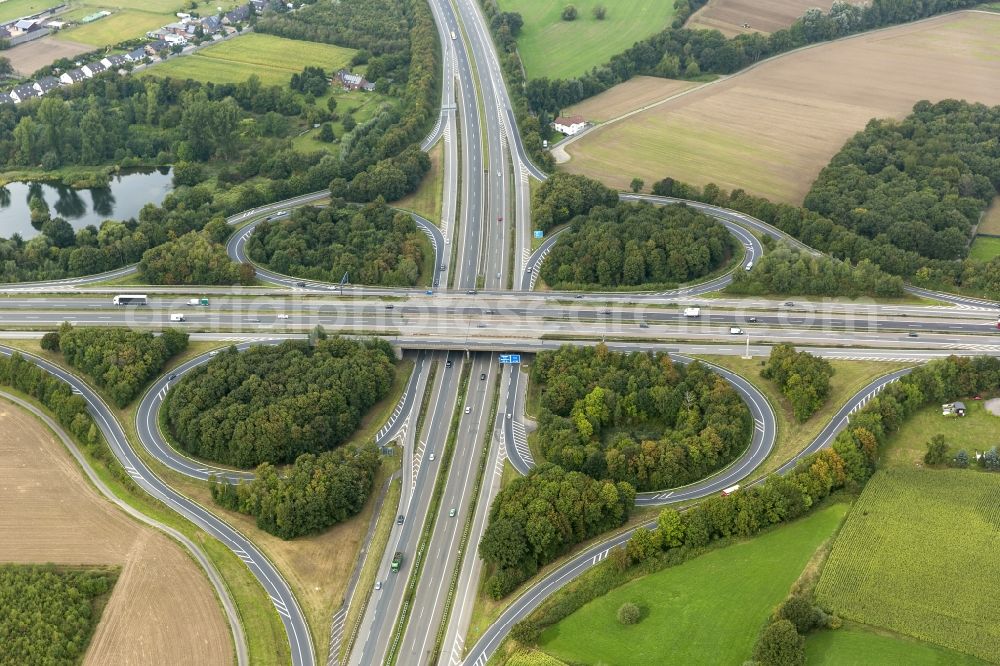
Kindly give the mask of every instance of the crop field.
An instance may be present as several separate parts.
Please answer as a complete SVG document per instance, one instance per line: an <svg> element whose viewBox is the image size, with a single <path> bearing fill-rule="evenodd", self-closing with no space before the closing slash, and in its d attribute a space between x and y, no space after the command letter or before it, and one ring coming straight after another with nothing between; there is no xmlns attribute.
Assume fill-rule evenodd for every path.
<svg viewBox="0 0 1000 666"><path fill-rule="evenodd" d="M649 665L672 664L739 664L749 658L756 636L769 613L784 598L816 550L834 533L847 511L846 504L832 504L804 518L749 540L709 552L686 563L634 580L593 601L542 633L539 643L542 650L569 663ZM616 611L625 602L635 602L643 612L637 625L623 626L615 618Z"/></svg>
<svg viewBox="0 0 1000 666"><path fill-rule="evenodd" d="M598 128L566 148L572 159L561 168L602 180L608 185L625 189L634 176L649 184L668 176L701 185L712 181L726 189L741 188L782 202L800 203L817 175L844 143L873 117L906 117L917 100L954 98L1000 105L1000 98L1000 15L966 12L876 32L792 53L699 89L621 121Z"/></svg>
<svg viewBox="0 0 1000 666"><path fill-rule="evenodd" d="M228 664L233 660L232 639L214 591L196 563L170 539L133 521L98 494L87 482L60 442L32 416L4 401L0 401L0 528L0 563L115 564L123 568L87 653L84 664L130 663L159 664L195 663Z"/></svg>
<svg viewBox="0 0 1000 666"><path fill-rule="evenodd" d="M580 114L589 122L603 122L644 107L652 103L659 101L695 86L694 82L646 76L638 76L562 111L564 115Z"/></svg>
<svg viewBox="0 0 1000 666"><path fill-rule="evenodd" d="M868 483L837 538L816 590L817 600L846 619L887 629L997 663L1000 652L1000 609L995 602L995 592L1000 586L1000 569L996 565L1000 516L1000 479L998 475L962 470L891 469L878 471Z"/></svg>
<svg viewBox="0 0 1000 666"><path fill-rule="evenodd" d="M835 631L819 631L808 635L805 646L807 666L868 666L872 664L905 664L909 666L974 666L985 663L974 657L925 642L918 641L889 632L877 632L850 624Z"/></svg>
<svg viewBox="0 0 1000 666"><path fill-rule="evenodd" d="M348 64L355 51L333 45L289 39L270 35L250 33L206 48L187 56L171 59L164 63L157 64L147 70L147 74L218 83L236 83L244 81L252 74L256 74L264 85L287 85L293 74L300 72L307 65L318 66L328 71L335 71Z"/></svg>
<svg viewBox="0 0 1000 666"><path fill-rule="evenodd" d="M710 0L707 4L688 19L684 27L695 29L715 29L727 36L752 32L770 33L789 26L809 9L818 7L825 12L832 6L833 0ZM744 28L743 24L749 24L749 28Z"/></svg>
<svg viewBox="0 0 1000 666"><path fill-rule="evenodd" d="M161 14L129 9L106 16L93 22L59 31L55 36L58 40L67 40L99 47L115 44L129 39L140 38L147 32L170 22L170 18Z"/></svg>
<svg viewBox="0 0 1000 666"><path fill-rule="evenodd" d="M15 71L20 75L27 76L60 58L71 58L79 54L93 50L93 46L48 36L15 47L3 52L3 57L8 58Z"/></svg>
<svg viewBox="0 0 1000 666"><path fill-rule="evenodd" d="M523 18L524 25L517 39L519 52L529 79L545 76L552 79L576 77L607 61L613 56L632 46L635 42L656 33L668 26L673 14L673 3L660 0L631 0L626 8L619 3L602 0L578 0L574 3L579 13L575 21L562 21L561 12L568 3L563 0L497 0L502 11L519 12ZM592 9L602 3L607 9L606 19L600 22L593 17Z"/></svg>
<svg viewBox="0 0 1000 666"><path fill-rule="evenodd" d="M952 454L963 448L972 456L975 450L983 451L995 445L1000 445L1000 418L988 412L980 401L964 399L968 411L965 417L943 417L939 406L932 406L922 409L904 423L900 429L891 439L883 455L884 464L911 469L923 465L922 460L926 450L926 443L936 434L944 435Z"/></svg>

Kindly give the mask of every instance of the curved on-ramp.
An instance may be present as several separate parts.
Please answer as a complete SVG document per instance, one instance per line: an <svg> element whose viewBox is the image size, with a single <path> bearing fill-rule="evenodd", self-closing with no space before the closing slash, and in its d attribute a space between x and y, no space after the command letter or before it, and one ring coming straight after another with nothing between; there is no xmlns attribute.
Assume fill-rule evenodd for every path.
<svg viewBox="0 0 1000 666"><path fill-rule="evenodd" d="M484 666L506 637L514 624L528 617L543 601L560 588L605 559L611 550L624 545L637 528L633 528L615 535L587 548L544 577L514 600L499 616L474 645L463 662L463 666ZM906 368L888 374L873 381L853 396L838 412L823 431L806 447L774 473L784 474L792 470L802 458L828 445L847 424L850 414L859 409L889 384L910 372L913 368ZM690 495L677 494L665 499L664 504L668 504L694 498ZM655 528L657 524L654 520L639 526L649 529ZM766 475L749 485L755 485L766 480ZM724 485L702 495L706 495L726 487Z"/></svg>

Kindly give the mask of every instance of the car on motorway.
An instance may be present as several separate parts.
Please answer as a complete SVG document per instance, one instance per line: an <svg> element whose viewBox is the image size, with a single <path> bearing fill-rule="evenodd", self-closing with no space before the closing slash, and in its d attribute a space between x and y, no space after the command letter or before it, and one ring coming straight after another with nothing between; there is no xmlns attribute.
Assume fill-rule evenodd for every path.
<svg viewBox="0 0 1000 666"><path fill-rule="evenodd" d="M502 222L503 220L502 216L498 216L498 219L497 217L498 222Z"/></svg>
<svg viewBox="0 0 1000 666"><path fill-rule="evenodd" d="M377 581L375 585L375 590L378 591L382 589L382 581Z"/></svg>
<svg viewBox="0 0 1000 666"><path fill-rule="evenodd" d="M396 521L398 525L402 525L404 522L404 516L403 514L399 514Z"/></svg>
<svg viewBox="0 0 1000 666"><path fill-rule="evenodd" d="M583 295L582 294L578 294L573 298L578 299L582 299L583 297Z"/></svg>
<svg viewBox="0 0 1000 666"><path fill-rule="evenodd" d="M390 310L394 309L394 305L392 304L387 304L385 307L386 310Z"/></svg>
<svg viewBox="0 0 1000 666"><path fill-rule="evenodd" d="M491 309L486 309L488 310L484 310L484 314L489 315L495 314L493 313L495 312Z"/></svg>
<svg viewBox="0 0 1000 666"><path fill-rule="evenodd" d="M300 287L305 287L306 285L306 283L301 281L295 283L295 286Z"/></svg>
<svg viewBox="0 0 1000 666"><path fill-rule="evenodd" d="M449 360L446 361L446 368L451 368L453 365L453 361L449 359Z"/></svg>
<svg viewBox="0 0 1000 666"><path fill-rule="evenodd" d="M732 335L739 335L743 334L743 330L739 327L730 327L729 332Z"/></svg>
<svg viewBox="0 0 1000 666"><path fill-rule="evenodd" d="M478 293L477 290L473 289L469 289L471 290L467 290L466 294L469 295L475 295Z"/></svg>
<svg viewBox="0 0 1000 666"><path fill-rule="evenodd" d="M280 320L287 320L291 318L288 314L280 313L281 314L277 314L276 318Z"/></svg>
<svg viewBox="0 0 1000 666"><path fill-rule="evenodd" d="M534 267L531 266L527 267L526 272L530 274L531 273L533 272L533 268Z"/></svg>
<svg viewBox="0 0 1000 666"><path fill-rule="evenodd" d="M609 316L613 313L612 312L610 309L606 309L602 311L603 316L604 315Z"/></svg>
<svg viewBox="0 0 1000 666"><path fill-rule="evenodd" d="M465 412L466 414L470 414L472 410L473 409L469 406L468 405L465 409Z"/></svg>
<svg viewBox="0 0 1000 666"><path fill-rule="evenodd" d="M397 551L394 555L390 568L391 572L398 573L403 559L403 554L401 551Z"/></svg>
<svg viewBox="0 0 1000 666"><path fill-rule="evenodd" d="M751 271L753 267L753 262L751 261L745 265L745 271Z"/></svg>
<svg viewBox="0 0 1000 666"><path fill-rule="evenodd" d="M749 323L757 323L757 317L753 316L749 316L751 317L747 317L746 321Z"/></svg>
<svg viewBox="0 0 1000 666"><path fill-rule="evenodd" d="M914 331L910 331L908 334L908 337L918 337L918 333Z"/></svg>
<svg viewBox="0 0 1000 666"><path fill-rule="evenodd" d="M477 328L485 328L486 326L486 324L482 322L478 322L480 323L477 323Z"/></svg>
<svg viewBox="0 0 1000 666"><path fill-rule="evenodd" d="M434 461L436 457L435 454L436 453L431 452L429 455L429 459L430 461Z"/></svg>
<svg viewBox="0 0 1000 666"><path fill-rule="evenodd" d="M457 511L455 508L451 508L449 511L449 517L455 517Z"/></svg>
<svg viewBox="0 0 1000 666"><path fill-rule="evenodd" d="M481 373L480 379L483 380L487 379L486 378L486 373Z"/></svg>
<svg viewBox="0 0 1000 666"><path fill-rule="evenodd" d="M644 321L640 321L639 323L639 327L642 328L649 328L649 324L648 323Z"/></svg>
<svg viewBox="0 0 1000 666"><path fill-rule="evenodd" d="M433 295L433 290L425 290L425 294L428 295Z"/></svg>
<svg viewBox="0 0 1000 666"><path fill-rule="evenodd" d="M168 376L168 381L171 381L177 378L177 376L176 374L172 374Z"/></svg>
<svg viewBox="0 0 1000 666"><path fill-rule="evenodd" d="M512 418L512 414L511 413L507 413L506 416L507 419L511 419Z"/></svg>
<svg viewBox="0 0 1000 666"><path fill-rule="evenodd" d="M441 264L439 268L439 270L443 272L444 271L446 270L446 265L442 264Z"/></svg>
<svg viewBox="0 0 1000 666"><path fill-rule="evenodd" d="M210 357L212 357L216 356L219 352L218 350L214 351L211 351L209 354Z"/></svg>
<svg viewBox="0 0 1000 666"><path fill-rule="evenodd" d="M788 301L783 304L787 307L790 307L794 306L794 302Z"/></svg>

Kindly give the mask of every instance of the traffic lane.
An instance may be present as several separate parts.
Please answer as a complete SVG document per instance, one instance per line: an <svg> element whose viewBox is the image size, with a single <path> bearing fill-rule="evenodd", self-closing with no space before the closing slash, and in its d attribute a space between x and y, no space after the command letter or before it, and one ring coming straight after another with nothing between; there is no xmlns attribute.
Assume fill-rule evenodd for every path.
<svg viewBox="0 0 1000 666"><path fill-rule="evenodd" d="M440 454L444 444L437 445L447 434L451 413L447 406L454 406L458 390L458 378L462 361L460 354L449 353L438 362L438 380L434 389L437 394L432 396L432 407L425 420L427 436L424 440L421 433L416 434L417 446L425 442L414 482L415 486L401 512L404 517L403 525L395 525L395 535L390 535L391 548L387 548L380 569L380 580L384 581L382 590L378 592L369 629L361 648L352 653L352 662L365 665L383 662L390 645L416 555L415 551L426 522L436 477L441 465ZM398 573L392 573L389 568L394 552L403 552L403 560ZM403 470L403 483L412 478ZM447 360L452 360L453 368L447 368ZM429 460L430 453L435 453L435 460ZM459 373L453 372L457 364Z"/></svg>
<svg viewBox="0 0 1000 666"><path fill-rule="evenodd" d="M513 427L514 419L520 419L521 415L517 410L517 399L521 375L519 365L511 365L511 375L508 385L508 389L504 402L503 424L504 442L507 458L515 469L522 475L527 475L534 466L534 461L526 459L516 445Z"/></svg>
<svg viewBox="0 0 1000 666"><path fill-rule="evenodd" d="M428 663L428 655L433 648L447 595L459 553L459 545L482 451L481 440L488 421L487 413L490 381L495 370L489 355L479 354L472 361L469 384L464 405L470 411L461 414L456 435L455 448L435 524L413 606L412 617L397 656L397 663L416 664ZM478 380L481 373L487 373L487 380ZM452 509L456 512L456 516L450 516Z"/></svg>
<svg viewBox="0 0 1000 666"><path fill-rule="evenodd" d="M414 367L403 395L387 422L377 433L374 440L376 445L380 446L394 439L413 410L416 403L417 388L426 368L429 364L426 352L418 351L414 359Z"/></svg>
<svg viewBox="0 0 1000 666"><path fill-rule="evenodd" d="M267 592L284 625L291 648L292 663L298 666L311 666L316 662L310 635L300 608L288 585L270 562L252 542L208 510L177 492L160 480L135 452L108 406L85 382L48 361L21 353L29 360L74 388L88 402L88 409L105 437L112 452L139 487L216 538L236 554L245 563ZM15 350L0 346L0 354L10 356Z"/></svg>

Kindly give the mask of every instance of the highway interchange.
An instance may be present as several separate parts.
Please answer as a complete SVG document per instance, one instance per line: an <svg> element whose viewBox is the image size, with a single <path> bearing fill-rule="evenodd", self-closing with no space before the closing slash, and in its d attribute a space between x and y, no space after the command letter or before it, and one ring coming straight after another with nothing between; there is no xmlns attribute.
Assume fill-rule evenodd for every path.
<svg viewBox="0 0 1000 666"><path fill-rule="evenodd" d="M465 644L483 565L475 553L506 460L522 475L534 465L524 441L523 415L526 374L514 366L499 366L497 352L533 353L565 343L594 344L604 339L612 350L660 350L687 364L693 354L767 354L770 343L787 341L830 358L896 359L917 362L949 354L1000 353L996 303L910 288L911 295L938 302L908 301L896 305L765 301L714 297L732 279L730 273L699 284L657 294L529 293L556 234L531 253L529 178L545 179L526 155L486 22L475 0L430 0L442 43L444 74L441 116L422 147L446 142L442 220L415 219L436 250L436 285L426 289L387 289L315 283L257 268L268 288L126 288L152 295L147 308L112 307L110 296L123 290L103 283L135 272L134 265L101 275L51 282L0 286L0 322L8 338L33 337L68 320L76 325L183 326L197 339L234 342L239 348L301 337L319 323L330 331L383 334L416 362L403 397L376 440L381 445L396 441L403 450L401 524L394 524L385 553L375 553L381 590L352 590L369 599L356 627L342 627L328 646L316 646L292 589L274 565L243 535L203 507L172 490L135 450L136 443L165 467L198 480L214 475L234 482L251 474L195 461L174 449L159 428L159 411L169 387L186 372L212 359L209 353L189 360L154 382L141 399L135 422L139 442L130 442L111 409L86 382L44 359L30 358L82 394L119 462L142 489L214 536L239 556L265 588L285 627L294 664L339 663L342 644L349 664L485 664L514 624L558 588L599 562L630 536L626 531L590 546L558 566L510 604L473 646ZM743 378L716 366L750 408L755 425L747 450L725 470L690 486L639 494L638 505L664 505L712 495L750 475L770 455L776 439L775 414L759 390ZM781 231L741 213L698 203L623 193L624 200L643 199L659 205L689 204L717 218L739 241L745 254L733 271L764 253L756 234L788 239ZM245 242L259 222L329 198L320 191L231 216L230 257L246 262ZM907 369L874 380L844 405L810 446L780 467L785 472L802 456L828 444L854 411ZM212 294L209 308L186 306L189 296ZM395 551L405 553L400 573L388 572ZM684 307L701 307L699 317L685 317ZM429 392L425 419L419 418L425 392ZM170 322L174 313L184 314L185 322Z"/></svg>

